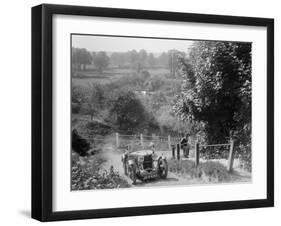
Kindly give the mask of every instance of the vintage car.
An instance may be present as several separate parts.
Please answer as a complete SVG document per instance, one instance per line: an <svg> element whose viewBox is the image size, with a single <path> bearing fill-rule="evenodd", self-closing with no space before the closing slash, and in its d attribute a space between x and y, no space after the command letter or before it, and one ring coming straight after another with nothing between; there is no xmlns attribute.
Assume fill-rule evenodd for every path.
<svg viewBox="0 0 281 226"><path fill-rule="evenodd" d="M159 156L152 150L147 149L149 150L142 150L130 152L125 152L122 156L122 161L124 169L124 173L131 179L133 184L135 184L137 179L144 181L155 178L161 178L165 179L167 176L168 170L168 166L166 158L163 156Z"/></svg>

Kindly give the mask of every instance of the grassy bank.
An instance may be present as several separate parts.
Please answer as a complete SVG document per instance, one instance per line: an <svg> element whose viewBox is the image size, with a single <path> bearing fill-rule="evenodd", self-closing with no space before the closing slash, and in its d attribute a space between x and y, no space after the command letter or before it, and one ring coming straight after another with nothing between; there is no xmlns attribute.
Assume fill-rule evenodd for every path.
<svg viewBox="0 0 281 226"><path fill-rule="evenodd" d="M168 162L169 167L169 171L175 173L180 176L183 177L202 180L202 182L207 183L229 182L230 181L232 177L230 173L227 170L225 166L218 162L212 161L201 163L196 167L194 162L190 160L184 160L178 161L173 159L169 159Z"/></svg>

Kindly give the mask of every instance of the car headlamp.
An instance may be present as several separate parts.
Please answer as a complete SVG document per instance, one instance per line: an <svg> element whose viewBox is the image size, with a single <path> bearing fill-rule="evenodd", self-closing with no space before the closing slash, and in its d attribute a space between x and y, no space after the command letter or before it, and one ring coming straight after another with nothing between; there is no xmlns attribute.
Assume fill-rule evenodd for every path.
<svg viewBox="0 0 281 226"><path fill-rule="evenodd" d="M144 157L143 156L139 156L138 159L139 162L143 162L144 161Z"/></svg>

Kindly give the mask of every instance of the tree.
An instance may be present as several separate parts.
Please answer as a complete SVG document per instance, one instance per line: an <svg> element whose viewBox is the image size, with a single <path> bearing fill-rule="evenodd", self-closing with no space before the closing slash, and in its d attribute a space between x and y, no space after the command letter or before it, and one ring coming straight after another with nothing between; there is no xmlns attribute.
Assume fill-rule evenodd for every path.
<svg viewBox="0 0 281 226"><path fill-rule="evenodd" d="M98 70L98 71L102 73L104 69L106 69L109 64L110 59L109 58L106 53L107 52L102 51L100 52L98 52L95 56L94 61L94 65Z"/></svg>
<svg viewBox="0 0 281 226"><path fill-rule="evenodd" d="M88 105L89 106L88 112L90 115L92 121L94 119L94 115L99 113L103 107L103 106L105 99L105 95L104 86L98 83L96 84L92 83L94 84L91 84L91 94L89 98Z"/></svg>
<svg viewBox="0 0 281 226"><path fill-rule="evenodd" d="M110 62L112 65L121 67L122 66L125 64L125 54L127 53L113 52L110 57Z"/></svg>
<svg viewBox="0 0 281 226"><path fill-rule="evenodd" d="M174 50L169 50L168 53L168 63L171 75L171 77L175 77L176 76L176 72L178 71L179 62L180 58L184 58L185 57L185 53L181 52L177 50L173 49Z"/></svg>
<svg viewBox="0 0 281 226"><path fill-rule="evenodd" d="M186 79L185 83L174 107L175 112L184 120L195 120L204 123L208 142L213 143L224 142L231 137L240 136L246 137L246 142L250 143L251 117L251 43L201 41L194 43L189 55L189 59L181 59L180 63L182 68L182 71Z"/></svg>
<svg viewBox="0 0 281 226"><path fill-rule="evenodd" d="M90 52L89 52L84 48L72 48L72 68L78 70L76 69L81 70L85 69L85 65L93 63L92 62L92 57Z"/></svg>
<svg viewBox="0 0 281 226"><path fill-rule="evenodd" d="M154 67L156 64L156 60L153 54L154 53L149 53L148 58L148 64L150 67Z"/></svg>
<svg viewBox="0 0 281 226"><path fill-rule="evenodd" d="M129 60L131 64L132 67L134 68L135 67L137 62L138 62L138 54L136 50L132 50L130 51L129 52Z"/></svg>
<svg viewBox="0 0 281 226"><path fill-rule="evenodd" d="M201 128L200 123L196 122L192 122L184 121L184 122L177 117L172 110L172 107L169 105L162 105L157 112L157 120L161 129L173 134L176 136L180 135L181 136L186 136L184 135L188 134L191 136L193 136L199 132Z"/></svg>
<svg viewBox="0 0 281 226"><path fill-rule="evenodd" d="M162 52L161 54L157 59L159 65L166 68L167 66L168 68L168 63L169 59L168 54L166 52Z"/></svg>
<svg viewBox="0 0 281 226"><path fill-rule="evenodd" d="M146 51L147 50L141 49L138 54L139 55L138 59L139 57L139 63L141 68L144 68L145 67L147 63L147 59L148 55Z"/></svg>
<svg viewBox="0 0 281 226"><path fill-rule="evenodd" d="M111 110L111 115L116 118L112 121L115 121L118 127L121 131L125 131L129 133L137 132L135 130L141 126L146 120L146 114L145 109L142 104L137 98L133 92L129 91L126 92L124 92L120 93Z"/></svg>

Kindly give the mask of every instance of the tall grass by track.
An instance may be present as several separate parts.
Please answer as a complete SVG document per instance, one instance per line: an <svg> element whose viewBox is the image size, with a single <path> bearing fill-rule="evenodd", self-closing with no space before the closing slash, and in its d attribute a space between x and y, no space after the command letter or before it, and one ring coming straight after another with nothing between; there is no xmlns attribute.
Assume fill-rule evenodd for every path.
<svg viewBox="0 0 281 226"><path fill-rule="evenodd" d="M218 162L212 161L205 162L201 163L196 167L195 163L193 161L189 160L180 160L180 161L173 159L169 159L171 160L168 160L169 171L178 174L179 176L186 177L194 179L199 179L203 181L201 182L208 183L228 182L231 180L231 176L229 172L227 170L225 166Z"/></svg>

